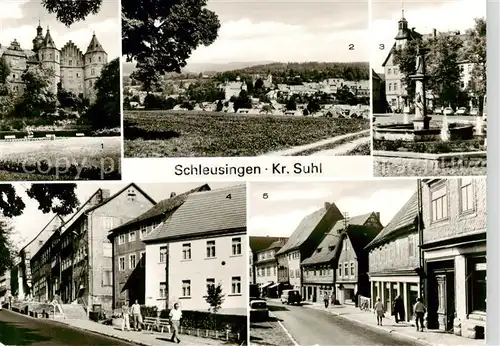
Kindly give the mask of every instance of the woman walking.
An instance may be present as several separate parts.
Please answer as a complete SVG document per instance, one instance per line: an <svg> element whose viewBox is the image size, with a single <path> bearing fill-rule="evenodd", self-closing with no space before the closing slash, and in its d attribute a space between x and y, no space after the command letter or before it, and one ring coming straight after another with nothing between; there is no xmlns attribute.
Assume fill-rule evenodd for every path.
<svg viewBox="0 0 500 346"><path fill-rule="evenodd" d="M377 325L383 326L382 325L382 320L384 316L385 310L380 298L377 298L377 301L374 307L374 313L376 314L377 318Z"/></svg>
<svg viewBox="0 0 500 346"><path fill-rule="evenodd" d="M129 303L127 300L123 306L122 304L122 319L121 330L123 331L125 330L130 331L129 311Z"/></svg>

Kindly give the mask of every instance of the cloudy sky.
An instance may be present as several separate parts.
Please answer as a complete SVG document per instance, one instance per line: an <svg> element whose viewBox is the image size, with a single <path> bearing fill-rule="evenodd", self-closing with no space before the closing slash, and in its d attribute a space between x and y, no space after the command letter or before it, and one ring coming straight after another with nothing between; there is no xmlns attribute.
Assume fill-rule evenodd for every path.
<svg viewBox="0 0 500 346"><path fill-rule="evenodd" d="M96 15L89 16L85 21L75 23L69 28L57 21L55 14L49 14L43 7L40 0L0 0L0 22L2 27L0 29L0 43L3 45L9 45L15 38L20 43L23 49L32 49L32 41L36 34L36 28L40 19L44 36L48 26L50 29L51 35L58 49L61 49L67 41L72 40L84 54L95 30L98 39L107 53L109 61L121 55L121 42L119 4L119 0L104 0L100 12Z"/></svg>
<svg viewBox="0 0 500 346"><path fill-rule="evenodd" d="M434 28L440 31L460 30L462 32L474 26L474 18L482 17L486 17L486 1L482 0L415 0L409 1L405 0L403 3L405 18L407 19L409 28L415 27L415 30L423 34L431 33ZM371 43L371 63L375 71L383 73L382 65L390 49L394 43L394 38L398 31L398 22L401 17L402 11L402 0L385 1L381 0L375 0L372 4ZM384 44L385 50L379 50L379 44Z"/></svg>
<svg viewBox="0 0 500 346"><path fill-rule="evenodd" d="M335 203L341 212L347 212L351 216L372 212L380 212L382 224L385 226L416 190L417 184L415 179L378 179L367 181L318 182L304 183L299 182L287 183L251 183L249 190L249 199L248 203L249 211L248 229L251 236L281 236L286 237L290 236L303 218L309 214L323 207L326 201ZM268 193L268 199L263 198L264 193Z"/></svg>
<svg viewBox="0 0 500 346"><path fill-rule="evenodd" d="M41 230L50 220L54 214L44 214L38 210L38 202L29 198L25 192L30 185L29 183L15 183L14 185L18 194L22 198L26 205L24 213L20 216L12 219L12 225L14 228L14 233L13 237L16 243L21 248L41 231ZM181 193L204 184L202 183L174 183L156 184L138 183L137 185L147 193L157 202L170 196L171 192ZM109 189L112 195L129 184L126 183L107 183L97 184L90 182L82 182L77 184L77 195L81 204L83 204L98 188ZM239 184L230 182L228 183L208 183L212 189L216 189Z"/></svg>
<svg viewBox="0 0 500 346"><path fill-rule="evenodd" d="M222 24L217 40L208 47L199 47L191 56L189 63L218 63L237 62L278 61L282 62L321 61L335 62L339 61L368 61L367 35L368 21L368 0L342 0L303 1L289 0L208 0L208 8L216 12ZM349 44L354 44L354 50L349 50Z"/></svg>

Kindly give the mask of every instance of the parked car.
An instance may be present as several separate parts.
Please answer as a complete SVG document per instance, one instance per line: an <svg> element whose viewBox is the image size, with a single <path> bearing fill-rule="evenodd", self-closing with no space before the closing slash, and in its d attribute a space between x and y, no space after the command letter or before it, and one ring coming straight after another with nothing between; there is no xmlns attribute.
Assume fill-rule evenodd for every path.
<svg viewBox="0 0 500 346"><path fill-rule="evenodd" d="M453 109L450 107L446 107L445 109L444 107L443 114L444 115L453 115L454 113Z"/></svg>
<svg viewBox="0 0 500 346"><path fill-rule="evenodd" d="M443 114L443 108L441 107L437 107L439 108L434 109L433 114L439 115Z"/></svg>
<svg viewBox="0 0 500 346"><path fill-rule="evenodd" d="M468 111L466 107L461 107L456 111L456 115L461 115L465 116L468 115Z"/></svg>
<svg viewBox="0 0 500 346"><path fill-rule="evenodd" d="M251 300L250 303L250 321L264 321L269 319L269 310L266 302L263 300L255 299L257 300Z"/></svg>
<svg viewBox="0 0 500 346"><path fill-rule="evenodd" d="M469 114L472 116L477 116L479 113L479 109L477 108L472 108Z"/></svg>
<svg viewBox="0 0 500 346"><path fill-rule="evenodd" d="M299 305L301 302L301 296L298 290L284 290L282 293L281 298L281 302L284 304L295 304Z"/></svg>

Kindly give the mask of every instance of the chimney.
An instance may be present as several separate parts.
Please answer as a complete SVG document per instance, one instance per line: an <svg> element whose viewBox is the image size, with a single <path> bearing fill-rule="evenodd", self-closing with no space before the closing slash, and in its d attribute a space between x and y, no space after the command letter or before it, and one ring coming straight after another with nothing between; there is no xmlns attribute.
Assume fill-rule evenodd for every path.
<svg viewBox="0 0 500 346"><path fill-rule="evenodd" d="M437 36L437 31L434 27L433 32L433 37L436 38Z"/></svg>
<svg viewBox="0 0 500 346"><path fill-rule="evenodd" d="M327 211L331 206L331 203L327 202L326 203L325 201L324 206Z"/></svg>
<svg viewBox="0 0 500 346"><path fill-rule="evenodd" d="M379 221L380 221L380 212L374 212L374 213Z"/></svg>
<svg viewBox="0 0 500 346"><path fill-rule="evenodd" d="M171 198L175 197L177 195L176 192L171 192L170 197Z"/></svg>

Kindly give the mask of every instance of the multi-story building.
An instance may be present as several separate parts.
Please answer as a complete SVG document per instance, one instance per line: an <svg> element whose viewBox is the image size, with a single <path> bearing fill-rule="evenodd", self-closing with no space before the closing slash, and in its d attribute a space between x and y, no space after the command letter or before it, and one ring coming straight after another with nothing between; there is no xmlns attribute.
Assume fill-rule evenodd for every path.
<svg viewBox="0 0 500 346"><path fill-rule="evenodd" d="M190 194L185 202L168 219L155 229L143 240L146 245L146 305L164 309L178 302L182 309L207 311L210 307L206 300L208 286L220 284L225 298L220 312L247 315L248 287L246 266L249 260L245 251L248 247L246 232L246 189L244 185Z"/></svg>
<svg viewBox="0 0 500 346"><path fill-rule="evenodd" d="M405 320L409 321L414 317L413 308L417 298L422 294L420 275L418 270L420 261L418 234L418 212L417 193L415 193L396 214L392 219L372 241L365 248L369 253L369 274L371 293L371 307L379 297L387 310L391 312L392 302L397 295L401 296L404 302L405 312Z"/></svg>
<svg viewBox="0 0 500 346"><path fill-rule="evenodd" d="M131 304L136 300L141 304L145 304L145 253L146 249L145 245L142 241L147 235L163 221L169 218L178 207L184 203L190 193L210 190L209 186L205 184L189 191L178 195L172 193L170 198L160 201L144 213L133 219L111 230L107 237L112 242L113 250L113 309L120 308L128 299Z"/></svg>
<svg viewBox="0 0 500 346"><path fill-rule="evenodd" d="M383 227L380 222L379 213L372 212L350 218L346 217L336 223L333 227L324 237L322 241L310 257L302 260L303 281L306 294L303 298L313 302L321 300L325 293L329 295L334 294L336 300L341 304L355 302L356 293L369 297L370 289L368 277L368 253L364 251L364 247L373 240Z"/></svg>
<svg viewBox="0 0 500 346"><path fill-rule="evenodd" d="M33 46L31 50L22 48L15 38L8 48L0 46L0 58L5 58L11 70L9 75L8 80L12 85L15 92L20 93L24 92L24 83L22 80L22 76L26 69L32 66L39 66L45 69L53 70L50 82L53 94L57 94L58 86L60 82L62 89L73 92L76 95L81 95L91 101L95 100L95 91L94 86L100 75L103 68L107 63L107 54L94 33L84 54L73 42L69 41L59 50L55 44L48 28L44 37L43 33L43 28L38 24L36 37L33 40Z"/></svg>
<svg viewBox="0 0 500 346"><path fill-rule="evenodd" d="M487 220L486 197L486 178L466 178L454 179L427 179L422 181L422 201L423 223L422 246L424 262L425 284L424 300L428 307L427 328L432 329L440 329L444 331L454 330L455 334L471 338L484 338L486 323L486 294L487 290L486 277L486 228Z"/></svg>
<svg viewBox="0 0 500 346"><path fill-rule="evenodd" d="M6 270L1 276L0 274L0 307L2 307L2 305L7 303L11 294L11 272L10 270Z"/></svg>
<svg viewBox="0 0 500 346"><path fill-rule="evenodd" d="M416 31L415 28L410 29L403 11L401 19L398 22L398 30L394 43L382 65L384 67L385 83L385 93L388 104L392 111L403 111L405 106L409 106L407 95L406 88L402 81L404 77L394 59L394 51L403 47L410 41L418 39L426 40L435 38L439 35L457 35L466 44L466 35L456 31L446 32L438 32L435 28L431 33L423 35ZM474 66L469 60L465 53L466 49L462 49L461 53L461 58L459 62L459 67L461 71L460 84L462 91L468 88L471 77L471 72ZM428 107L434 108L432 91L427 95Z"/></svg>
<svg viewBox="0 0 500 346"><path fill-rule="evenodd" d="M49 238L31 260L34 292L34 297L40 301L51 300L59 296L63 303L77 302L85 306L92 307L99 304L105 311L111 311L113 290L112 271L112 243L107 239L108 231L128 221L152 207L156 202L136 185L131 183L110 197L109 190L99 189Z"/></svg>
<svg viewBox="0 0 500 346"><path fill-rule="evenodd" d="M385 86L385 82L383 78L372 69L372 114L379 114L386 113L387 109L386 105Z"/></svg>
<svg viewBox="0 0 500 346"><path fill-rule="evenodd" d="M16 295L18 299L22 300L26 298L32 298L32 288L31 267L30 262L32 255L34 255L52 235L64 222L64 218L56 214L35 237L19 251L19 261L17 273L18 275L18 289Z"/></svg>
<svg viewBox="0 0 500 346"><path fill-rule="evenodd" d="M263 251L271 246L274 242L278 241L283 238L278 237L260 236L249 236L249 250L250 272L250 279L249 277L250 284L258 284L257 279L258 274L257 273L255 264L258 260L257 254Z"/></svg>
<svg viewBox="0 0 500 346"><path fill-rule="evenodd" d="M278 264L275 256L277 251L286 244L287 238L282 238L275 241L268 247L255 253L256 261L254 262L256 277L256 284L258 284L263 294L269 296L274 296L278 295L279 289L278 275L277 271Z"/></svg>
<svg viewBox="0 0 500 346"><path fill-rule="evenodd" d="M278 262L278 282L284 282L284 277L288 277L288 282L293 288L301 291L302 298L306 296L305 288L303 286L301 263L303 259L310 257L320 243L323 239L325 234L329 232L336 223L343 218L341 213L335 204L326 202L324 207L307 216L303 219L282 248L275 254Z"/></svg>

